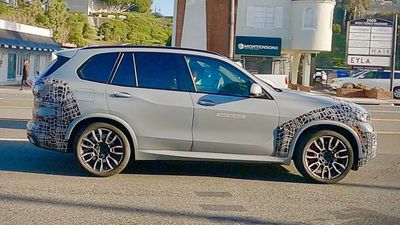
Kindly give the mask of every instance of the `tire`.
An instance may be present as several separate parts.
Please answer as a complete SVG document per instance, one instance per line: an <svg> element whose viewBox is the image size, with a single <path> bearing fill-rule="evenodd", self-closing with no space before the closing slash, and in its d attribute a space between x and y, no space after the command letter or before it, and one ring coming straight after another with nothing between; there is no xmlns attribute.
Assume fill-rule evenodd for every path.
<svg viewBox="0 0 400 225"><path fill-rule="evenodd" d="M393 97L396 99L400 99L400 87L395 87L393 90Z"/></svg>
<svg viewBox="0 0 400 225"><path fill-rule="evenodd" d="M355 88L355 85L351 83L346 83L342 85L342 88Z"/></svg>
<svg viewBox="0 0 400 225"><path fill-rule="evenodd" d="M354 155L352 147L348 140L342 135L334 131L328 130L322 130L304 136L300 141L294 155L294 162L297 169L305 178L314 182L328 184L336 183L344 178L348 173L352 167L354 158Z"/></svg>
<svg viewBox="0 0 400 225"><path fill-rule="evenodd" d="M76 136L73 143L75 155L80 165L87 171L95 176L106 177L119 173L126 167L129 162L131 151L130 143L126 135L119 128L107 123L96 122L81 129Z"/></svg>

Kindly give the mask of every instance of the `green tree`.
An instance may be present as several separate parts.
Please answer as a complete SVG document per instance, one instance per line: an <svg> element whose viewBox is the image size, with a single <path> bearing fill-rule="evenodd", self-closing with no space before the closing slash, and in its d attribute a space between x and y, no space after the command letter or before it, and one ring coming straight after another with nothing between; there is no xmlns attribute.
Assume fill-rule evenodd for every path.
<svg viewBox="0 0 400 225"><path fill-rule="evenodd" d="M127 42L128 39L127 36L130 30L129 26L122 21L118 19L111 19L99 26L99 35L106 41L110 41Z"/></svg>
<svg viewBox="0 0 400 225"><path fill-rule="evenodd" d="M44 14L46 18L46 22L45 23L47 27L53 30L53 35L54 39L58 42L64 42L67 40L68 34L68 26L67 22L68 14L66 4L64 0L48 0L47 3L47 7Z"/></svg>
<svg viewBox="0 0 400 225"><path fill-rule="evenodd" d="M341 25L336 23L332 25L332 30L334 34L335 34L341 33Z"/></svg>
<svg viewBox="0 0 400 225"><path fill-rule="evenodd" d="M348 12L348 19L357 19L363 17L365 13L371 6L371 0L343 0L343 3L344 7Z"/></svg>

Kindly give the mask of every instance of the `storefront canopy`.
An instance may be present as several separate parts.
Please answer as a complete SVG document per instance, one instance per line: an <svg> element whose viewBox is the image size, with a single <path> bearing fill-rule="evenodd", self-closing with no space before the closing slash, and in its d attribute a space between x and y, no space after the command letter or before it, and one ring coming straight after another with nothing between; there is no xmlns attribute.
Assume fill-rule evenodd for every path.
<svg viewBox="0 0 400 225"><path fill-rule="evenodd" d="M48 37L30 34L9 30L0 29L0 43L1 47L12 48L17 48L30 50L47 51L56 51L61 49L61 46L54 41L51 37Z"/></svg>

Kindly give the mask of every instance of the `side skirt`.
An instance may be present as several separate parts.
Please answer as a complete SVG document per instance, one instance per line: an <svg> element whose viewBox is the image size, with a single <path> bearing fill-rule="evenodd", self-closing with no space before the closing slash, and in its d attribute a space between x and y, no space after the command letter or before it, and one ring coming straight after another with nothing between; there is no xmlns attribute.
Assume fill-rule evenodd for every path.
<svg viewBox="0 0 400 225"><path fill-rule="evenodd" d="M212 161L219 161L242 162L248 162L261 163L259 162L268 163L274 163L285 164L289 165L291 161L290 158L284 158L272 156L258 155L253 155L231 154L221 153L201 152L183 151L161 150L137 150L136 153L136 160L177 160Z"/></svg>

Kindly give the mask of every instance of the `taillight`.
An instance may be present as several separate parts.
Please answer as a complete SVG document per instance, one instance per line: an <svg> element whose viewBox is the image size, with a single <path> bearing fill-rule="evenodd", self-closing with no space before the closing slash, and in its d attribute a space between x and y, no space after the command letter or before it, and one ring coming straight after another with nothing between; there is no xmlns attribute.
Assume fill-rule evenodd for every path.
<svg viewBox="0 0 400 225"><path fill-rule="evenodd" d="M285 76L285 84L288 85L288 76Z"/></svg>

